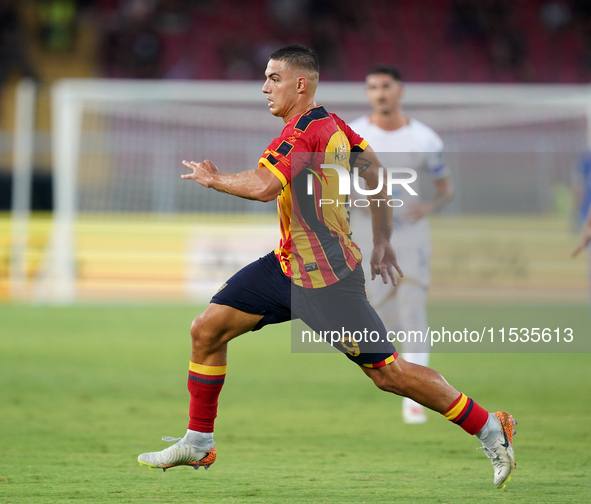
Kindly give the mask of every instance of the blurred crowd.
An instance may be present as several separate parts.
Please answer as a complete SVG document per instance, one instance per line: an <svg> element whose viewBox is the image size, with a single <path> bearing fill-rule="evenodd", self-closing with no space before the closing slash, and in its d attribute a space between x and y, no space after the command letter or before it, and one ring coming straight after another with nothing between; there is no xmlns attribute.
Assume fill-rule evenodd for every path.
<svg viewBox="0 0 591 504"><path fill-rule="evenodd" d="M406 79L412 81L503 81L574 82L587 80L591 67L591 0L424 0L420 2L407 0L280 0L96 0L103 26L100 58L102 73L116 77L251 79L260 76L268 56L274 49L289 43L302 43L312 47L318 52L324 80L362 80L369 66L378 61L387 61L401 68Z"/></svg>
<svg viewBox="0 0 591 504"><path fill-rule="evenodd" d="M11 71L38 79L38 73L27 56L25 40L30 36L46 51L65 53L76 46L82 19L86 20L84 28L96 31L95 46L88 58L94 58L97 75L120 78L219 79L255 79L261 76L269 54L276 48L289 43L301 43L312 46L318 53L324 80L362 80L368 67L379 61L396 64L408 81L471 82L587 82L591 74L591 0L367 0L363 2L356 0L0 0L0 85ZM35 33L24 29L18 13L24 2L36 9Z"/></svg>
<svg viewBox="0 0 591 504"><path fill-rule="evenodd" d="M0 0L0 85L3 84L11 72L15 71L24 77L30 77L37 78L36 72L27 54L25 47L25 32L20 21L19 14L16 8L16 2L9 0Z"/></svg>
<svg viewBox="0 0 591 504"><path fill-rule="evenodd" d="M105 75L134 77L250 79L260 76L270 52L281 45L297 42L312 46L319 54L324 80L361 80L369 66L379 60L394 63L402 69L406 79L413 81L502 81L573 82L588 81L591 69L591 0L424 0L420 2L408 0L271 0L97 0L102 20L101 68Z"/></svg>
<svg viewBox="0 0 591 504"><path fill-rule="evenodd" d="M101 67L106 75L117 77L251 79L260 77L270 53L283 45L296 42L312 46L318 53L323 70L329 78L345 79L343 61L346 57L342 50L341 32L361 29L364 21L357 16L355 0L253 0L249 1L219 0L98 0L96 4L103 20L103 31L100 52Z"/></svg>

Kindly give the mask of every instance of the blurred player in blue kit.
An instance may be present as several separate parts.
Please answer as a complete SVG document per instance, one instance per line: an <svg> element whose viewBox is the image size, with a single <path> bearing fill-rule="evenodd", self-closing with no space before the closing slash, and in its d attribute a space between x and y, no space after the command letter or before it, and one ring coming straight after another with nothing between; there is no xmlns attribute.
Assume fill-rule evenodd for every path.
<svg viewBox="0 0 591 504"><path fill-rule="evenodd" d="M586 248L588 248L591 241L591 151L585 151L580 159L578 169L575 175L574 190L575 188L575 198L577 209L577 222L581 230L581 240L579 244L572 254L575 257ZM591 254L589 254L589 260L591 264Z"/></svg>

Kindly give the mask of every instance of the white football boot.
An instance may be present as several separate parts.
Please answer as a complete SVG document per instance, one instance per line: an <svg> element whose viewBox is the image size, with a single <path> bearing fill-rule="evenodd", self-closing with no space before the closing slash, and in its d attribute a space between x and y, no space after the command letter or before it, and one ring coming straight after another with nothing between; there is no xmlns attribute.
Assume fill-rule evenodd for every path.
<svg viewBox="0 0 591 504"><path fill-rule="evenodd" d="M513 436L516 432L514 427L517 423L508 412L497 412L490 416L491 420L498 419L498 426L493 427L498 429L498 434L491 442L484 444L482 448L484 452L491 461L494 469L494 483L495 487L500 489L505 487L506 483L510 481L512 471L516 467L514 450L513 445Z"/></svg>
<svg viewBox="0 0 591 504"><path fill-rule="evenodd" d="M184 438L174 438L166 436L161 439L167 442L177 442L162 451L156 452L150 452L139 455L138 460L139 464L143 466L147 466L151 469L162 469L165 471L172 467L183 465L191 466L197 469L202 466L207 469L216 461L216 452L215 445L207 450L201 450L196 448Z"/></svg>

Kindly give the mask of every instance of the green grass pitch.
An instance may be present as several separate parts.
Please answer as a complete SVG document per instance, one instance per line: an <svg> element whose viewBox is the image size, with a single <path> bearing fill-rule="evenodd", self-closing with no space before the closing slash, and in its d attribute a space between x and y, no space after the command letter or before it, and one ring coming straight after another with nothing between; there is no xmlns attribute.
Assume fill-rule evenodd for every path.
<svg viewBox="0 0 591 504"><path fill-rule="evenodd" d="M376 389L367 378L341 355L290 353L289 325L271 327L242 337L230 344L228 376L221 398L216 430L218 460L207 473L180 466L164 473L138 466L137 454L166 447L162 435L183 436L187 421L186 371L189 357L188 324L199 311L194 307L125 307L89 306L58 308L1 305L0 316L0 503L71 503L340 503L589 503L591 492L591 370L589 354L441 354L432 356L432 363L449 381L490 410L508 409L519 422L515 444L518 466L506 490L496 490L492 483L492 466L480 450L478 441L431 411L427 425L407 426L400 419L400 399ZM587 338L591 317L588 307L480 307L432 305L430 323L481 327L490 321L516 320L539 327L541 317L554 325L574 324Z"/></svg>

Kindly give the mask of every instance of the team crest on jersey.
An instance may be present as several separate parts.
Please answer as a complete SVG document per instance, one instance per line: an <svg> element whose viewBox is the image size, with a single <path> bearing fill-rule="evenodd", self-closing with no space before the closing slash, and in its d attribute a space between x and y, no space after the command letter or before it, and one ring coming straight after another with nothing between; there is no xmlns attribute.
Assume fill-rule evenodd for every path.
<svg viewBox="0 0 591 504"><path fill-rule="evenodd" d="M347 146L341 145L336 147L335 148L334 159L336 164L337 163L347 161L348 157L348 151L346 147Z"/></svg>

